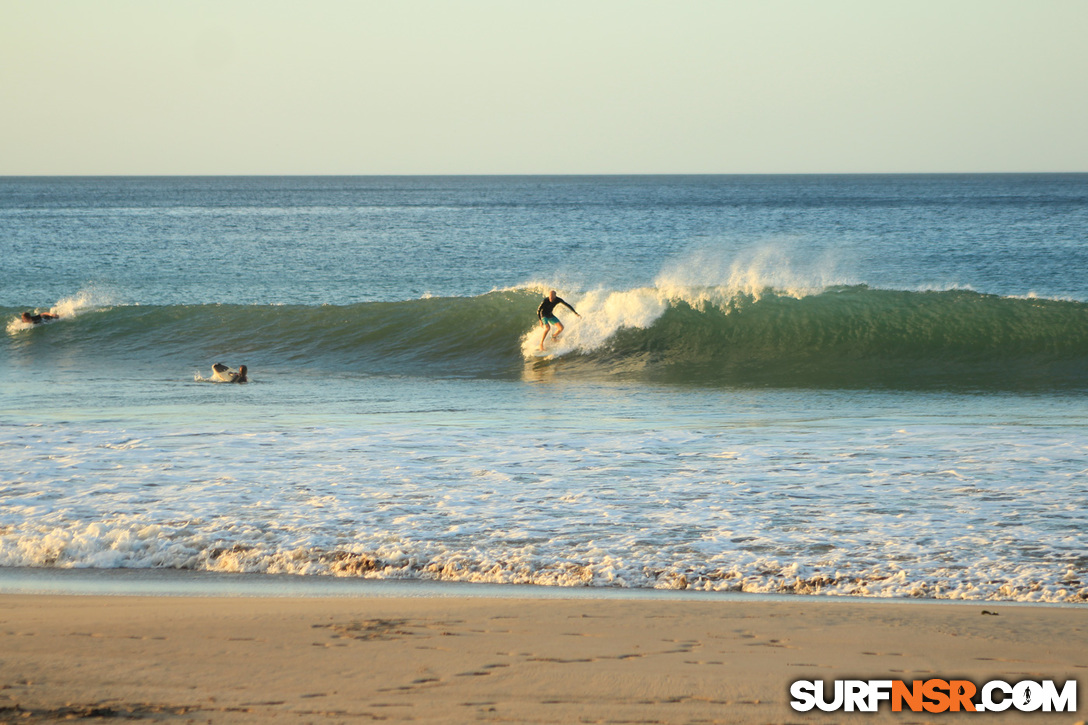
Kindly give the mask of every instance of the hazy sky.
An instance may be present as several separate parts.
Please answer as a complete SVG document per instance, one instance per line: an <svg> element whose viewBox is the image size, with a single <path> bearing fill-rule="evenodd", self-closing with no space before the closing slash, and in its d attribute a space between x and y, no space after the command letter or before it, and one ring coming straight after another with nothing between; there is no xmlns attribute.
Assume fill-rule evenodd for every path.
<svg viewBox="0 0 1088 725"><path fill-rule="evenodd" d="M292 2L217 0L0 0L0 174L327 174L696 173L1088 171L1088 1L1084 0L717 0L493 0L297 0Z"/></svg>

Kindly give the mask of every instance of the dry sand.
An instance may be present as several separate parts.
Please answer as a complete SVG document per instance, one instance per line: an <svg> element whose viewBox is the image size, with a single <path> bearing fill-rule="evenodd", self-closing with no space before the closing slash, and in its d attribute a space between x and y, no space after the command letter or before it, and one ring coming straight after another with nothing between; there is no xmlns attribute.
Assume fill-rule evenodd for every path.
<svg viewBox="0 0 1088 725"><path fill-rule="evenodd" d="M1088 609L963 604L866 602L802 597L790 601L550 600L446 598L235 598L0 595L0 722L40 722L71 717L106 722L139 720L206 723L400 722L635 723L976 722L1076 723L1085 719L1087 696L1082 678L1088 670ZM891 713L885 703L879 714L797 713L790 710L788 688L793 679L903 679L1080 679L1079 713Z"/></svg>

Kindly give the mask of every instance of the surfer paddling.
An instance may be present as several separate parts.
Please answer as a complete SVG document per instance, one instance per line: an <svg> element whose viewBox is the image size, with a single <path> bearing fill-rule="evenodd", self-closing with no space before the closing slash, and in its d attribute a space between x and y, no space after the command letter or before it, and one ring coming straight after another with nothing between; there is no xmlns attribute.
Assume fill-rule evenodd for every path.
<svg viewBox="0 0 1088 725"><path fill-rule="evenodd" d="M24 311L21 316L22 323L37 325L47 321L55 320L59 318L59 316L51 313L44 313L34 314L28 311Z"/></svg>
<svg viewBox="0 0 1088 725"><path fill-rule="evenodd" d="M552 325L556 325L556 330L552 337L556 341L564 328L561 322L554 314L555 308L561 304L571 310L578 318L582 317L571 305L556 295L556 290L551 290L541 303L537 311L538 318L544 327L539 349L544 352L544 345Z"/></svg>
<svg viewBox="0 0 1088 725"><path fill-rule="evenodd" d="M224 364L218 362L212 365L213 374L212 379L218 382L239 383L244 383L248 382L247 373L247 366L241 364L238 370L234 371Z"/></svg>

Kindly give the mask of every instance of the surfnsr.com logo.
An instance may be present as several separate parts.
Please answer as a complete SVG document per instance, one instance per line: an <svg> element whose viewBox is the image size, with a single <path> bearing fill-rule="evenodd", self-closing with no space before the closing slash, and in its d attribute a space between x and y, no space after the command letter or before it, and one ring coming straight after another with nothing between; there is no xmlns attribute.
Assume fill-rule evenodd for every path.
<svg viewBox="0 0 1088 725"><path fill-rule="evenodd" d="M876 712L882 703L887 702L893 712L903 711L936 713L948 711L985 712L1001 712L1011 708L1021 712L1077 712L1077 680L1068 680L1059 688L1053 680L1007 682L993 679L979 687L967 680L914 680L910 684L897 680L835 680L832 688L826 688L822 680L797 680L790 686L791 706L795 711L807 712L815 708L827 712L842 710L846 712Z"/></svg>

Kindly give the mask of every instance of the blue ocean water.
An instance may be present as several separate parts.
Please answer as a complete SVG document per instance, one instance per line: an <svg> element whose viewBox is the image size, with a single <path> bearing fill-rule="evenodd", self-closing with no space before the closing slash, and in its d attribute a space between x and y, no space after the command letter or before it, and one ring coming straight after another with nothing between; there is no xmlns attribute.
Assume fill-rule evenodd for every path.
<svg viewBox="0 0 1088 725"><path fill-rule="evenodd" d="M169 568L401 579L1072 602L1088 600L1088 174L904 176L0 178L0 314L6 319L0 354L0 567ZM536 306L554 288L583 316L559 308L565 332L540 355ZM210 383L216 361L249 367L249 385ZM58 313L61 319L36 326L18 321L22 310Z"/></svg>

